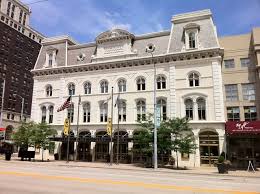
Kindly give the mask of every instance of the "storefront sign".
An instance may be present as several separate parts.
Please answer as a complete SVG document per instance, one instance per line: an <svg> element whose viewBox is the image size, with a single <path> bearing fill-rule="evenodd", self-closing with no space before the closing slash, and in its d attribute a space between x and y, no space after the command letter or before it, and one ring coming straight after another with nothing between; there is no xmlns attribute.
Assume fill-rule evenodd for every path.
<svg viewBox="0 0 260 194"><path fill-rule="evenodd" d="M229 121L227 122L226 123L226 130L227 134L260 134L260 121L242 121L238 122L234 121Z"/></svg>

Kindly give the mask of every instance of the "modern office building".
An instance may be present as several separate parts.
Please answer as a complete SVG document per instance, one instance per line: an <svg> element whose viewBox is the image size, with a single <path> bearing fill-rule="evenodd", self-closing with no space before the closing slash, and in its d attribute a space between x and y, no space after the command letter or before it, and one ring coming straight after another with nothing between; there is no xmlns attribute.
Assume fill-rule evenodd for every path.
<svg viewBox="0 0 260 194"><path fill-rule="evenodd" d="M224 56L223 60L222 71L225 107L226 122L226 128L228 155L233 164L239 166L243 166L248 165L248 160L252 160L258 165L260 165L260 118L260 84L259 80L260 54L260 28L253 28L251 33L233 36L219 37L220 46L224 48Z"/></svg>
<svg viewBox="0 0 260 194"><path fill-rule="evenodd" d="M71 139L70 154L74 155L76 150L75 137L77 133L77 123L79 123L79 139L78 156L80 160L97 161L107 161L110 149L115 150L116 141L113 145L113 149L109 144L106 129L108 117L111 117L111 108L114 107L113 121L114 125L113 136L120 135L120 162L127 162L127 157L132 162L138 161L138 156L131 150L135 146L132 140L133 134L138 132L138 120L143 120L148 113L153 113L154 102L153 98L155 81L156 83L157 103L161 109L160 117L163 121L167 117L189 117L196 143L198 147L195 154L183 155L179 153L180 165L190 166L211 165L216 161L221 152L225 150L225 125L224 106L221 69L223 50L219 44L217 33L210 10L204 10L172 16L172 30L141 35L135 35L125 30L115 29L104 32L98 35L93 43L80 44L67 36L45 38L42 42L42 48L33 70L34 78L32 109L32 120L38 122L46 122L58 131L55 153L59 154L59 159L65 159L67 145L63 137L63 127L65 118L69 117L71 121ZM69 96L72 96L73 106L68 110L57 112L57 110ZM147 53L145 49L152 44L156 47L153 54ZM118 111L113 104L119 95L121 104ZM112 86L114 90L114 102L111 102ZM154 63L156 70L156 79L154 79ZM81 95L81 104L78 103ZM119 128L119 132L115 129Z"/></svg>
<svg viewBox="0 0 260 194"><path fill-rule="evenodd" d="M6 137L9 138L12 130L15 127L23 120L30 119L32 97L33 79L30 71L33 69L35 63L40 49L43 36L29 25L30 13L29 7L17 0L0 0L0 97L0 109L2 110L0 123L1 133L3 137L3 132L6 128ZM4 99L3 108L1 106L2 102L4 79L5 81ZM21 118L21 114L23 114L23 118Z"/></svg>

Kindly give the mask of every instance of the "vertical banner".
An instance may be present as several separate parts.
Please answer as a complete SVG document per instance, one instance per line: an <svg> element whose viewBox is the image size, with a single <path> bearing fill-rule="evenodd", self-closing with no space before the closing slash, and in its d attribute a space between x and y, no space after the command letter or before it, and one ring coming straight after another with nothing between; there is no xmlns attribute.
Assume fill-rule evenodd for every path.
<svg viewBox="0 0 260 194"><path fill-rule="evenodd" d="M108 118L107 127L107 133L110 137L112 133L112 119L110 118Z"/></svg>
<svg viewBox="0 0 260 194"><path fill-rule="evenodd" d="M63 132L65 136L68 136L69 134L69 120L67 117L64 122L64 132Z"/></svg>
<svg viewBox="0 0 260 194"><path fill-rule="evenodd" d="M156 127L159 128L161 123L161 108L162 107L158 106L156 108L156 122L155 120L156 124Z"/></svg>

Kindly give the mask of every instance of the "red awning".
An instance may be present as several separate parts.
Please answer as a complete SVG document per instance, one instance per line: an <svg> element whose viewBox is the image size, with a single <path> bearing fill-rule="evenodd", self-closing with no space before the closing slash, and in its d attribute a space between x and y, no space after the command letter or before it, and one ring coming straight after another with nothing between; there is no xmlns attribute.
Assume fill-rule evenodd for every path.
<svg viewBox="0 0 260 194"><path fill-rule="evenodd" d="M5 131L7 129L3 128L0 128L0 131Z"/></svg>
<svg viewBox="0 0 260 194"><path fill-rule="evenodd" d="M226 133L229 134L260 134L260 121L238 121L240 122L233 121L229 121L227 122L226 123Z"/></svg>

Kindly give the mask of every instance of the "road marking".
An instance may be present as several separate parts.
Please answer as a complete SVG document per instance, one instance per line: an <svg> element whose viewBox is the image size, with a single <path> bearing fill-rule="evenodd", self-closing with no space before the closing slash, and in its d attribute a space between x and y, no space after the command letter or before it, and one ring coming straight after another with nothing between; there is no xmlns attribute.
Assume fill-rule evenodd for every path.
<svg viewBox="0 0 260 194"><path fill-rule="evenodd" d="M49 175L32 173L18 172L6 171L2 171L1 173L0 171L0 175L10 175L24 177L32 177L44 179L49 180L57 180L70 181L99 184L121 185L126 186L136 187L140 187L154 189L170 190L187 191L199 192L208 193L219 193L238 194L260 194L260 192L235 191L231 190L217 189L197 188L188 186L181 186L171 185L161 184L151 183L137 182L125 181L107 180L103 179L85 178L73 177L61 176Z"/></svg>

